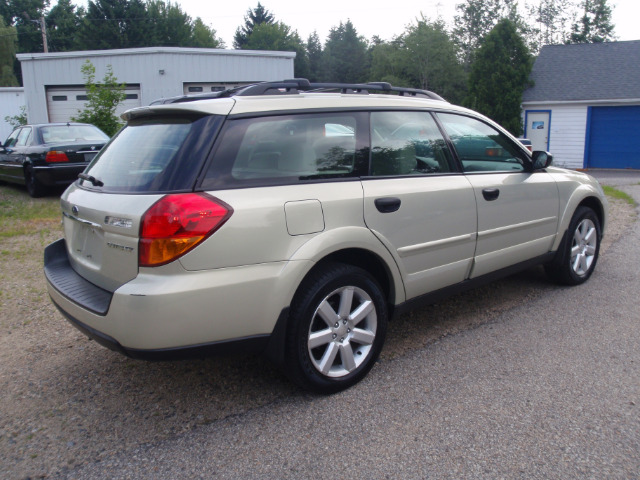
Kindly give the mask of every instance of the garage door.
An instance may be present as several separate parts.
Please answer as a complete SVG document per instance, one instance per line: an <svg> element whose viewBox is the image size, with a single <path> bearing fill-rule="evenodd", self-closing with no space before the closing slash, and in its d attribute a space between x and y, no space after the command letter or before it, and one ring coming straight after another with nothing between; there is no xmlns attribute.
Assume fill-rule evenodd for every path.
<svg viewBox="0 0 640 480"><path fill-rule="evenodd" d="M47 103L50 122L66 122L71 121L71 117L77 116L79 111L85 108L87 97L84 87L47 87ZM125 111L131 108L137 107L141 105L140 96L140 87L139 86L127 86L125 90L126 98L124 102L117 107L116 112L118 116Z"/></svg>
<svg viewBox="0 0 640 480"><path fill-rule="evenodd" d="M183 83L183 91L185 95L195 95L210 92L214 92L221 91L227 89L233 88L244 85L248 85L256 82L242 82L210 83L195 83Z"/></svg>
<svg viewBox="0 0 640 480"><path fill-rule="evenodd" d="M627 168L640 169L640 114L640 106L621 106L619 107L590 107L589 111L590 119L587 133L585 166L591 168L611 168L618 169Z"/></svg>

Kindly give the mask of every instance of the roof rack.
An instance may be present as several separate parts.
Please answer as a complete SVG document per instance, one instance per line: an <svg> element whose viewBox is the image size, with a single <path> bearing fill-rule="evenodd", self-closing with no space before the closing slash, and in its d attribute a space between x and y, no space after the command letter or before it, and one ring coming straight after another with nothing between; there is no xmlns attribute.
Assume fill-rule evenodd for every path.
<svg viewBox="0 0 640 480"><path fill-rule="evenodd" d="M441 101L446 101L441 97L432 91L392 86L385 82L357 83L352 84L346 83L313 83L303 78L296 78L280 81L262 82L246 86L242 86L222 91L196 95L175 97L161 100L153 103L180 103L208 99L238 96L283 95L299 94L301 92L315 92L319 93L338 92L345 94L368 94L374 92L389 93L396 93L400 96L423 97Z"/></svg>
<svg viewBox="0 0 640 480"><path fill-rule="evenodd" d="M327 92L338 91L345 94L349 93L362 94L367 94L373 92L377 92L390 93L394 92L401 96L420 96L436 100L444 101L443 98L431 91L393 86L389 83L385 82L355 83L356 84L344 83L312 83L308 80L303 78L295 78L281 81L271 82L264 82L248 86L240 90L235 94L238 96L251 96L281 94L294 94L302 91L307 92Z"/></svg>

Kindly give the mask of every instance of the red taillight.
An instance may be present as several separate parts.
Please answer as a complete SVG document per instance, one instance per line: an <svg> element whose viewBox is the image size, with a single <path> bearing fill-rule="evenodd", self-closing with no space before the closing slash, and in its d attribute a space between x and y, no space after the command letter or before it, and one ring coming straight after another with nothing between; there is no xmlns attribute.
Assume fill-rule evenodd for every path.
<svg viewBox="0 0 640 480"><path fill-rule="evenodd" d="M204 193L195 193L191 194L174 194L165 196L159 200L143 215L140 234L139 249L139 262L140 266L152 267L166 264L183 255L212 234L226 222L233 212L232 208L223 202Z"/></svg>
<svg viewBox="0 0 640 480"><path fill-rule="evenodd" d="M45 160L47 163L68 162L69 160L67 156L64 152L60 151L49 151L46 155Z"/></svg>

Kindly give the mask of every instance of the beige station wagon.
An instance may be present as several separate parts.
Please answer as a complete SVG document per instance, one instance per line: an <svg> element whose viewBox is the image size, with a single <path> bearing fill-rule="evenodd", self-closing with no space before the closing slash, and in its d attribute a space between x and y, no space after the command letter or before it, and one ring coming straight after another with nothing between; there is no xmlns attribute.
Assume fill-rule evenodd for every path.
<svg viewBox="0 0 640 480"><path fill-rule="evenodd" d="M61 197L65 237L45 249L45 272L52 301L72 324L101 344L135 358L159 359L230 351L265 352L294 382L307 389L330 394L362 380L374 364L383 346L388 321L399 312L540 263L554 280L570 285L587 281L595 268L608 208L601 187L591 176L551 166L551 156L545 152L529 152L518 140L490 120L470 110L449 104L432 92L393 87L388 84L312 84L302 78L254 85L197 97L182 97L126 112L127 123Z"/></svg>

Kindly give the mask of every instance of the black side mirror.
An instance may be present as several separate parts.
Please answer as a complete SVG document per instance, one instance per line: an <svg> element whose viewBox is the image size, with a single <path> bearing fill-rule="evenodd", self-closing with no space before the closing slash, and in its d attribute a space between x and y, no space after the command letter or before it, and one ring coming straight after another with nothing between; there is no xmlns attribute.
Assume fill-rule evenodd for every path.
<svg viewBox="0 0 640 480"><path fill-rule="evenodd" d="M553 156L549 153L544 151L533 151L532 156L533 170L539 170L544 169L548 167L552 164L553 160Z"/></svg>

